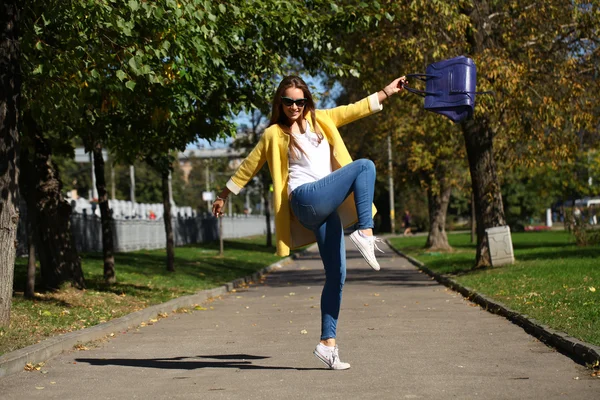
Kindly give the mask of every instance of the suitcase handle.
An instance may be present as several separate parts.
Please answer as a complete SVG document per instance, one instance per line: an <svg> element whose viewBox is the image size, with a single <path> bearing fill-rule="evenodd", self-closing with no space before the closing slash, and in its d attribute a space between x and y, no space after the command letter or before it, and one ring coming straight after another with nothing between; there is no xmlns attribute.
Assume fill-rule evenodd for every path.
<svg viewBox="0 0 600 400"><path fill-rule="evenodd" d="M441 77L437 74L414 73L412 74L406 74L405 77L408 78L414 78L423 81L427 81L428 78L437 78ZM403 88L412 93L419 95L423 97L428 96L426 95L435 96L440 95L440 93L433 92L429 92L409 87L405 84Z"/></svg>
<svg viewBox="0 0 600 400"><path fill-rule="evenodd" d="M405 77L410 78L414 78L425 82L429 79L436 78L440 78L439 74L412 73L414 74L406 74ZM426 95L435 96L441 95L441 92L429 92L416 89L404 85L403 88L407 90L412 93L425 97ZM494 94L494 91L474 92L455 90L451 89L449 94L472 94L477 95L490 94Z"/></svg>
<svg viewBox="0 0 600 400"><path fill-rule="evenodd" d="M421 96L424 97L428 95L432 96L436 96L440 95L440 93L434 92L429 92L412 88L406 85L403 85L403 88L408 91L410 92Z"/></svg>
<svg viewBox="0 0 600 400"><path fill-rule="evenodd" d="M409 78L415 78L426 82L427 78L437 78L441 77L437 74L427 74L419 73L415 73L413 74L409 74L405 75L405 77Z"/></svg>

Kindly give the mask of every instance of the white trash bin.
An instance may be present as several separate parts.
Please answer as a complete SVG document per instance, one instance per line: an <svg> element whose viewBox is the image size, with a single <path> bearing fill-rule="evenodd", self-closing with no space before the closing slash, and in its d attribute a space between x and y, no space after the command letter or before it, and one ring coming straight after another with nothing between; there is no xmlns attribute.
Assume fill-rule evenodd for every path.
<svg viewBox="0 0 600 400"><path fill-rule="evenodd" d="M501 226L497 227L489 228L485 230L488 239L491 263L493 267L514 263L514 255L510 230L509 226Z"/></svg>

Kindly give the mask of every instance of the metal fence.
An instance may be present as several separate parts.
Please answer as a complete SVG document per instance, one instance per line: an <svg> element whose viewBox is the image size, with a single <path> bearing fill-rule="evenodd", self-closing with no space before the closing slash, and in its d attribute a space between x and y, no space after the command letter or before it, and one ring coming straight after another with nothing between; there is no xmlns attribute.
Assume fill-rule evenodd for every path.
<svg viewBox="0 0 600 400"><path fill-rule="evenodd" d="M113 233L114 248L116 252L125 252L146 249L157 249L166 247L166 236L163 220L122 219L111 221ZM174 235L174 242L176 246L214 241L219 239L218 222L216 218L208 216L198 216L191 218L172 218L172 223ZM78 252L102 252L102 239L101 220L98 216L72 213L71 218L71 230ZM223 216L223 238L235 238L266 234L266 220L264 216L254 215ZM18 243L17 252L19 256L27 255L26 209L22 206L18 234ZM270 221L273 233L274 231L274 222Z"/></svg>

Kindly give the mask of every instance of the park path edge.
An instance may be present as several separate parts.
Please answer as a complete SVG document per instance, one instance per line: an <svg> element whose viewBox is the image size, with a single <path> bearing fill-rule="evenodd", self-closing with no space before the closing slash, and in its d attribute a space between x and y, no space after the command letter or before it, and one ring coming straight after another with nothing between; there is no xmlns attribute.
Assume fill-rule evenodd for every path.
<svg viewBox="0 0 600 400"><path fill-rule="evenodd" d="M578 363L589 368L597 368L600 363L600 347L584 342L572 337L565 333L553 329L536 321L526 315L518 313L502 303L481 294L470 288L463 286L446 275L434 272L421 262L405 254L393 246L386 237L385 241L392 250L399 255L405 258L420 270L433 278L441 284L457 292L470 301L477 304L487 311L504 317L522 328L528 333L554 349L569 357Z"/></svg>
<svg viewBox="0 0 600 400"><path fill-rule="evenodd" d="M46 361L66 351L72 350L76 345L90 342L137 327L143 322L150 320L161 314L170 313L178 309L194 306L215 297L226 294L236 288L241 287L252 282L257 282L261 277L290 263L305 253L310 251L313 245L302 251L280 260L250 275L234 280L216 288L201 291L191 295L178 297L167 302L151 306L124 316L90 327L48 338L38 343L5 354L0 357L0 378L23 371L27 364L35 365Z"/></svg>

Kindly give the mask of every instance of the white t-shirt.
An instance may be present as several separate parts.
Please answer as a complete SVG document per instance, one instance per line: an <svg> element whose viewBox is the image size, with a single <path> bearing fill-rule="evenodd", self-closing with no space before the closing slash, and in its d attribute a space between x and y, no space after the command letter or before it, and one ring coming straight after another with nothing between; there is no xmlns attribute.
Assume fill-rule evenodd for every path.
<svg viewBox="0 0 600 400"><path fill-rule="evenodd" d="M290 148L288 156L289 162L288 196L296 188L306 183L314 182L328 175L332 172L331 161L331 153L329 144L325 135L319 144L317 134L312 131L310 124L307 123L307 129L304 134L293 134L298 144L304 151L303 153L294 148ZM299 157L293 158L291 152L293 151Z"/></svg>

